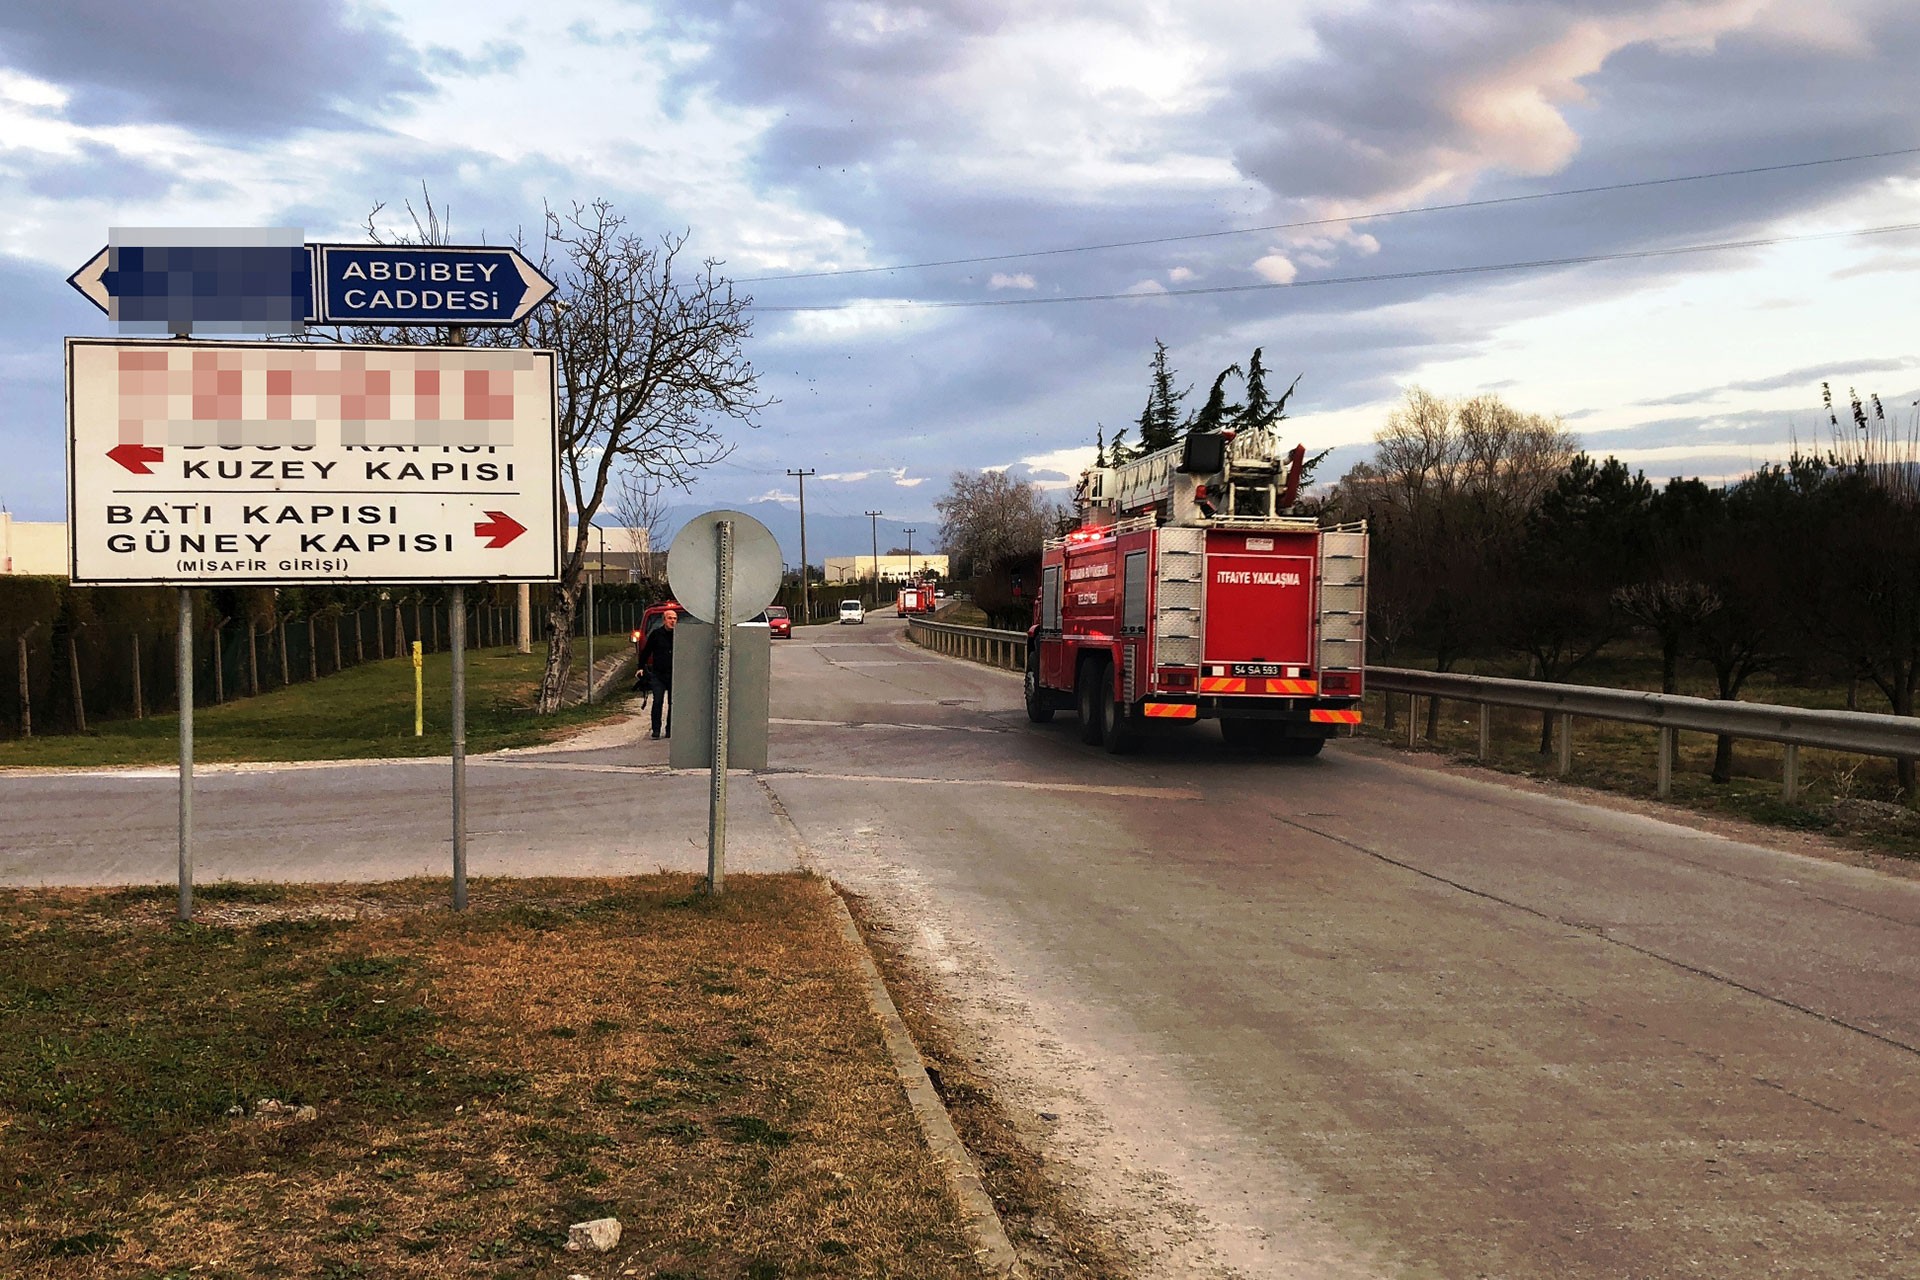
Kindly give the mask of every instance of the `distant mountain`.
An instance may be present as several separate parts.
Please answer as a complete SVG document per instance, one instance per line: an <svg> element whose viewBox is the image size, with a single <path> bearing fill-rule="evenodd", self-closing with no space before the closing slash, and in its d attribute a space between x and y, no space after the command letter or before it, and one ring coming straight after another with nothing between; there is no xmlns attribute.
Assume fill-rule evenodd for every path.
<svg viewBox="0 0 1920 1280"><path fill-rule="evenodd" d="M881 517L871 525L866 516L835 516L809 510L807 521L807 557L817 566L829 557L873 555L873 526L877 526L879 550L883 556L890 548L907 546L906 523ZM780 544L783 561L792 566L800 563L800 524L797 506L775 502L758 502L738 508L763 523ZM710 508L687 505L667 508L659 525L659 549L665 551L683 523ZM937 523L912 521L914 552L937 552Z"/></svg>

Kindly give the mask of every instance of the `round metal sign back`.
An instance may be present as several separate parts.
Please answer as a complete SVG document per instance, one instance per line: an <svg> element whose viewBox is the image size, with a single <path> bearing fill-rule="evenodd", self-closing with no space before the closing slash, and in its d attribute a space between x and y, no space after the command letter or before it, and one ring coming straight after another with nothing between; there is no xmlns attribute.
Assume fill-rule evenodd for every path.
<svg viewBox="0 0 1920 1280"><path fill-rule="evenodd" d="M773 601L779 589L783 568L777 541L764 525L748 514L732 510L713 510L695 517L677 532L668 552L667 575L675 600L695 618L711 623L717 615L718 525L723 521L731 522L733 567L730 613L735 624L754 617Z"/></svg>

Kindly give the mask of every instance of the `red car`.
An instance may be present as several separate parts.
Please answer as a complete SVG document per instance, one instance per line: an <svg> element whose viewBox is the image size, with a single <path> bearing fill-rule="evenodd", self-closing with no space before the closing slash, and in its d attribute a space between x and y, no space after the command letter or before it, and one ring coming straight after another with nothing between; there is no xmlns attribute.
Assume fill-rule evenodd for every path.
<svg viewBox="0 0 1920 1280"><path fill-rule="evenodd" d="M791 620L787 608L783 606L769 606L763 616L770 629L771 638L791 638Z"/></svg>

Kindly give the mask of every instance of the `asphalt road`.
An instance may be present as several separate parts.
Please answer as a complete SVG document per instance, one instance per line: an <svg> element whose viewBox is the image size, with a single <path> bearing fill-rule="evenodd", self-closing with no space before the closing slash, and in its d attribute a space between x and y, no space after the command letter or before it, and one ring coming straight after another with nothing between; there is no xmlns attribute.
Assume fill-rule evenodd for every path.
<svg viewBox="0 0 1920 1280"><path fill-rule="evenodd" d="M1402 1277L1920 1276L1920 883L1738 842L1639 815L1556 798L1338 743L1313 762L1236 757L1204 726L1118 760L1078 744L1069 715L1045 729L1025 724L1016 677L928 655L901 643L898 622L878 617L865 626L810 628L776 647L772 769L733 781L731 866L747 870L808 862L875 900L951 992L974 1030L972 1050L1056 1164L1119 1229L1153 1275ZM705 775L666 772L663 747L627 731L612 744L475 762L472 871L476 875L704 866ZM445 765L430 763L220 773L201 782L202 876L316 879L444 872ZM0 877L11 883L162 881L172 876L173 780L162 774L0 779ZM797 847L772 809L775 796L804 838Z"/></svg>

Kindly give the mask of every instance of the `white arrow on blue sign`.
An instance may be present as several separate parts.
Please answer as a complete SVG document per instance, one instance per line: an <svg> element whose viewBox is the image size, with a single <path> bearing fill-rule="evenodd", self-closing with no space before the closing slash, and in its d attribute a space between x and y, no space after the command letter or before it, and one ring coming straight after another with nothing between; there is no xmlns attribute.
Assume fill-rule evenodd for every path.
<svg viewBox="0 0 1920 1280"><path fill-rule="evenodd" d="M196 246L190 252L221 256L222 271L141 268L141 254L189 252L178 248L155 250L122 244L102 250L68 281L125 329L142 332L297 332L303 311L307 324L504 326L516 323L553 294L556 286L519 252L511 247L314 244L289 250L249 246L233 249ZM277 318L261 315L261 296L280 298Z"/></svg>
<svg viewBox="0 0 1920 1280"><path fill-rule="evenodd" d="M312 247L318 256L316 283L321 323L384 325L507 325L516 323L554 292L555 285L515 248L503 247L320 244Z"/></svg>

